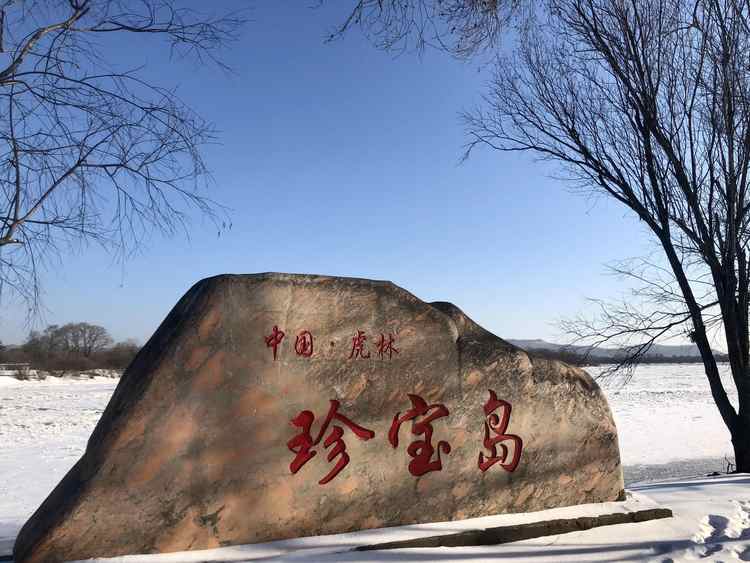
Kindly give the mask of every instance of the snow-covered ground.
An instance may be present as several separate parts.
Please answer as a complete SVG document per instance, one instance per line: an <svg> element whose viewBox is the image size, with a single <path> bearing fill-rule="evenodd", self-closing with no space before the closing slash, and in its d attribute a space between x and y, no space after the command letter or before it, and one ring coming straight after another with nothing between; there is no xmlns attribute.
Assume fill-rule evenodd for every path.
<svg viewBox="0 0 750 563"><path fill-rule="evenodd" d="M79 379L47 379L43 381L21 381L8 377L0 377L0 554L4 553L1 545L15 535L25 519L29 516L83 453L89 436L115 388L117 381L109 378Z"/></svg>
<svg viewBox="0 0 750 563"><path fill-rule="evenodd" d="M101 378L73 380L52 379L24 382L0 376L0 555L9 552L9 545L22 524L85 450L86 441L115 387L118 380ZM712 401L701 366L665 364L641 367L626 386L612 380L604 385L618 428L623 463L627 474L649 477L654 464L664 464L676 476L723 469L723 458L733 456L729 436ZM708 518L704 527L709 541L734 533L750 508L750 477L739 477L707 485L664 486L660 489L646 489L649 495L672 506L684 496L687 521L670 520L669 536L658 536L665 541L671 541L697 555L701 547L687 531L693 518ZM472 548L470 556L463 555L460 560L484 560L513 553L513 558L554 551L547 548L550 537L501 548ZM431 552L441 550L408 550L399 559L394 553L366 552L357 555L357 561L380 560L385 557L397 560L445 560ZM593 530L579 541L590 544L577 560L596 560L590 554L609 532ZM632 545L622 552L611 550L607 560L618 561L626 557L625 551L635 549ZM331 555L335 561L352 560L350 555ZM654 561L667 561L675 555L660 557L653 553ZM709 491L712 501L699 496ZM705 509L695 508L702 502L708 503ZM590 371L595 376L599 370L593 367ZM750 550L742 556L750 560ZM749 539L741 533L745 545ZM626 543L635 541L631 536Z"/></svg>
<svg viewBox="0 0 750 563"><path fill-rule="evenodd" d="M625 466L644 464L662 464L679 460L689 460L734 458L729 435L710 394L710 390L701 364L663 364L641 366L628 383L613 378L599 383L604 387L618 430L622 461ZM721 374L731 401L736 406L737 394L732 382L728 364L720 365ZM586 370L595 378L604 368L591 367ZM725 469L718 464L714 470Z"/></svg>

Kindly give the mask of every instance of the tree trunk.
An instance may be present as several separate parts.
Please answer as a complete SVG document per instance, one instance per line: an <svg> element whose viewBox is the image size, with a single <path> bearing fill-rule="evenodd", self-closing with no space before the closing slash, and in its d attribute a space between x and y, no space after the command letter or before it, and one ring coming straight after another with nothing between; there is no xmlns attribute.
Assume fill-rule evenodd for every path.
<svg viewBox="0 0 750 563"><path fill-rule="evenodd" d="M737 472L750 473L750 389L747 384L747 379L744 377L738 379L738 402L739 404L738 413L730 427L730 432L735 453L736 469Z"/></svg>
<svg viewBox="0 0 750 563"><path fill-rule="evenodd" d="M731 433L735 455L736 471L742 473L750 473L750 421L737 416L737 420Z"/></svg>

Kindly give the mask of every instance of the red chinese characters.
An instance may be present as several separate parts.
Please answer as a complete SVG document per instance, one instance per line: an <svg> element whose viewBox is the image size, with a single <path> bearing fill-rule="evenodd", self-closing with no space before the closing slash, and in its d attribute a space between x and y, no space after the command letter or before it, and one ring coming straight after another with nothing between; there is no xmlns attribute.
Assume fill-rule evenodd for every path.
<svg viewBox="0 0 750 563"><path fill-rule="evenodd" d="M357 334L352 338L352 348L350 354L349 359L355 359L358 357L364 359L370 358L370 352L365 350L365 345L367 338L364 331L357 330Z"/></svg>
<svg viewBox="0 0 750 563"><path fill-rule="evenodd" d="M448 416L449 412L443 404L433 404L429 405L419 395L407 394L412 404L412 408L403 414L397 413L394 418L388 434L389 441L395 449L398 445L399 429L404 422L413 421L412 428L412 434L423 438L414 441L407 447L407 453L413 458L407 467L413 476L420 476L432 471L442 470L442 464L440 453L449 454L451 450L450 444L445 441L439 441L436 449L432 444L433 429L432 422L440 418ZM415 422L418 417L424 417L421 421ZM435 452L437 455L436 459L432 459Z"/></svg>
<svg viewBox="0 0 750 563"><path fill-rule="evenodd" d="M351 349L348 359L370 359L372 354L368 347L368 338L366 332L358 329L352 339ZM314 355L314 336L309 330L302 330L297 333L294 345L294 351L297 356L309 358ZM392 359L394 355L398 355L401 351L395 346L396 336L391 333L385 334L380 332L380 337L376 344L378 357L382 360L387 359ZM270 334L264 336L265 346L273 350L273 359L278 360L281 346L286 334L278 325L274 325ZM334 341L331 339L331 350L334 346Z"/></svg>
<svg viewBox="0 0 750 563"><path fill-rule="evenodd" d="M271 334L265 337L266 346L273 349L273 356L274 362L277 358L277 351L278 347L281 343L285 335L285 333L278 328L278 326L274 325Z"/></svg>
<svg viewBox="0 0 750 563"><path fill-rule="evenodd" d="M380 338L377 344L377 348L378 354L381 360L384 359L385 354L388 354L388 358L391 359L394 353L399 355L399 350L394 347L395 339L394 334L389 334L387 341L385 335L381 332Z"/></svg>
<svg viewBox="0 0 750 563"><path fill-rule="evenodd" d="M369 440L375 436L374 432L358 425L337 411L340 405L338 400L330 400L330 406L329 411L316 437L312 439L311 428L316 416L311 411L305 410L300 412L290 423L302 431L287 442L288 449L297 455L290 464L290 471L294 474L317 453L312 447L318 446L334 420L339 422L350 429L358 438L365 441ZM344 430L341 426L334 424L323 443L324 448L329 449L327 461L331 462L338 457L334 467L319 481L319 485L324 485L332 480L350 461L343 438Z"/></svg>
<svg viewBox="0 0 750 563"><path fill-rule="evenodd" d="M295 345L295 350L297 355L305 357L311 357L313 353L313 337L311 333L307 330L303 330L297 335Z"/></svg>
<svg viewBox="0 0 750 563"><path fill-rule="evenodd" d="M494 391L489 390L490 396L484 406L485 419L484 428L484 438L483 445L489 451L489 455L485 457L484 453L479 453L478 464L479 469L484 472L498 462L505 471L513 472L519 463L523 445L522 440L518 435L506 434L507 427L509 423L512 409L511 404L503 400L499 400ZM509 449L505 442L512 442L512 453ZM501 407L502 411L500 416L494 412ZM498 445L502 452L498 455Z"/></svg>

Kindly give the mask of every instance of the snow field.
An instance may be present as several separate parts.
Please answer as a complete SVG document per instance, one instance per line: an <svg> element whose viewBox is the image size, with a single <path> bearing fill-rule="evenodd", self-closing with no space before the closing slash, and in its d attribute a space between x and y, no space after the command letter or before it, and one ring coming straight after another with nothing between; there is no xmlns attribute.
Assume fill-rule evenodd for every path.
<svg viewBox="0 0 750 563"><path fill-rule="evenodd" d="M610 404L618 431L622 462L626 466L644 464L660 464L683 460L692 460L706 458L734 458L729 434L713 401L701 364L658 364L639 367L628 383L615 379L600 381ZM732 383L728 365L720 365L720 371L731 401L736 405L737 395ZM586 370L596 378L603 368L591 367ZM721 465L714 470L722 470Z"/></svg>

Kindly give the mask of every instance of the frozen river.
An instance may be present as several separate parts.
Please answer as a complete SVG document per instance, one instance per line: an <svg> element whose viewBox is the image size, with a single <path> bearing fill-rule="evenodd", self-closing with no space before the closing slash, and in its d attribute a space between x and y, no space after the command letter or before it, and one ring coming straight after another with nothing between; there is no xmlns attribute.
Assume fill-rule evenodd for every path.
<svg viewBox="0 0 750 563"><path fill-rule="evenodd" d="M622 460L627 482L648 478L677 477L727 469L725 458L733 460L733 452L729 434L712 399L702 364L662 364L641 366L627 384L617 380L601 382L609 401L618 430ZM719 367L731 401L736 405L737 395L732 383L728 364ZM590 374L597 376L601 368L588 368ZM643 465L653 466L646 469Z"/></svg>
<svg viewBox="0 0 750 563"><path fill-rule="evenodd" d="M0 542L13 536L27 516L33 511L83 452L88 438L116 386L116 380L49 380L41 382L22 382L0 376ZM665 365L642 366L626 386L612 380L604 385L619 432L621 452L627 482L646 479L699 474L724 469L724 458L733 456L729 436L713 403L701 365ZM596 376L599 370L592 367L589 372Z"/></svg>

